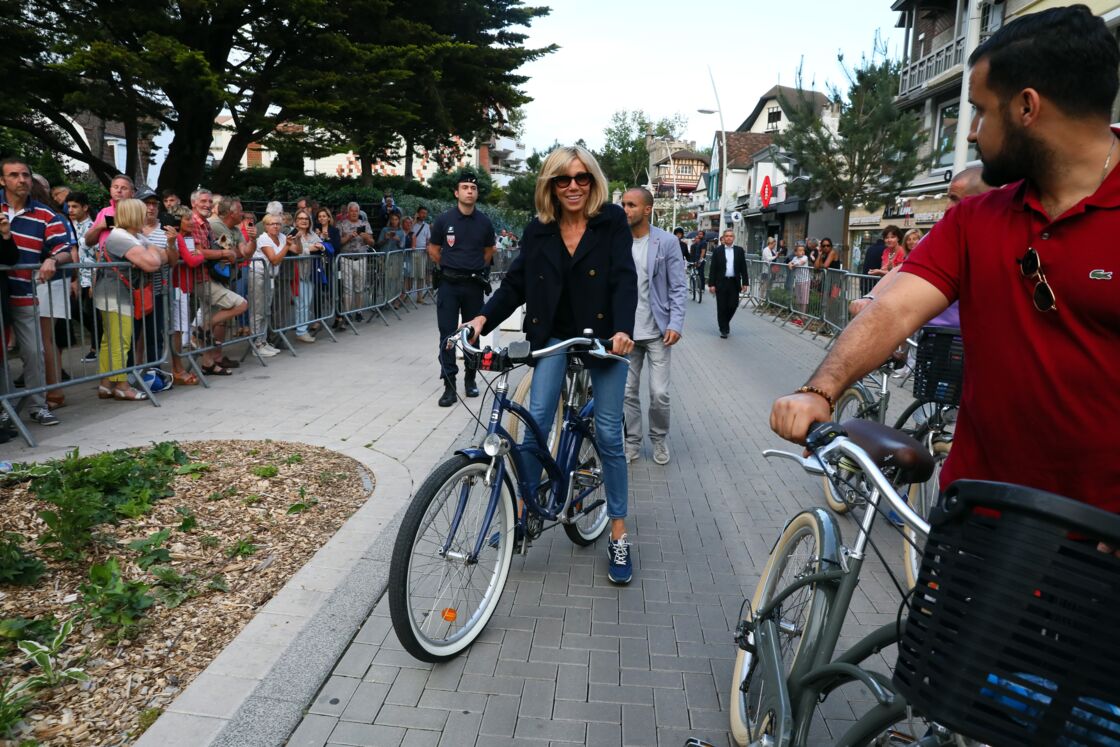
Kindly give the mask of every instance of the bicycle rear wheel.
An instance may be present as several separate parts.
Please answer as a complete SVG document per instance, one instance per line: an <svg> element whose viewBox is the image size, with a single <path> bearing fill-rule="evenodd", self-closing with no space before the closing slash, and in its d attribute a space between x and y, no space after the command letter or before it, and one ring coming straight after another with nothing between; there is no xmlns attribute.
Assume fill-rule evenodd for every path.
<svg viewBox="0 0 1120 747"><path fill-rule="evenodd" d="M951 448L951 441L934 441L931 448L935 463L934 473L928 482L911 484L908 495L908 503L919 515L928 520L932 508L939 494L940 474ZM917 583L924 542L914 530L907 526L903 528L903 564L907 589L913 588Z"/></svg>
<svg viewBox="0 0 1120 747"><path fill-rule="evenodd" d="M796 515L786 527L776 544L761 575L752 604L752 615L768 603L802 574L816 572L820 566L824 532L821 520L813 511L805 511ZM779 615L780 648L785 678L789 675L803 653L809 655L818 638L830 594L816 583L802 587L786 598L774 615ZM772 713L763 709L768 684L761 678L754 654L738 649L731 685L731 730L737 744L746 745L767 735L774 736L775 726Z"/></svg>
<svg viewBox="0 0 1120 747"><path fill-rule="evenodd" d="M577 491L575 498L568 510L568 516L575 516L581 512L583 506L588 506L601 499L604 503L570 524L563 524L564 530L571 541L578 545L585 546L592 544L598 539L607 527L609 518L605 501L606 497L603 481L602 464L597 445L592 438L584 438L580 448L575 476L576 484L573 489Z"/></svg>
<svg viewBox="0 0 1120 747"><path fill-rule="evenodd" d="M851 387L842 393L836 402L833 418L834 422L839 423L849 419L863 419L872 415L875 404L859 388ZM862 500L859 491L841 484L839 488L826 476L821 476L826 503L830 509L839 514L847 513L851 507ZM862 480L861 474L841 468L838 476L844 481L857 481Z"/></svg>
<svg viewBox="0 0 1120 747"><path fill-rule="evenodd" d="M494 612L505 584L513 555L514 519L512 488L507 475L491 523L484 521L492 488L484 483L490 461L456 455L436 468L417 491L398 531L390 565L389 588L390 613L394 629L403 647L416 658L428 662L448 661L469 646L480 634ZM440 552L450 533L454 517L461 509L461 518L446 555ZM488 536L476 561L466 560L483 532Z"/></svg>
<svg viewBox="0 0 1120 747"><path fill-rule="evenodd" d="M562 390L548 439L547 448L554 458L557 454L559 442L559 434L562 427L563 419L564 396ZM528 409L530 401L530 393L533 373L531 369L520 381L512 396L512 400ZM513 442L518 443L522 441L520 437L523 424L519 418L510 413L507 419L506 429L509 433Z"/></svg>

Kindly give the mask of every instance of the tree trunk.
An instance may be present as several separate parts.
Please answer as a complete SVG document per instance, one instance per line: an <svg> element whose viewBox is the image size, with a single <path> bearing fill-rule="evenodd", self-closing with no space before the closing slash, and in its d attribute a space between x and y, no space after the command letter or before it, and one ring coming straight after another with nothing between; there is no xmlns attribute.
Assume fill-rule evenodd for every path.
<svg viewBox="0 0 1120 747"><path fill-rule="evenodd" d="M253 133L242 131L234 131L221 160L214 172L212 179L217 190L225 190L236 172L240 170L241 160L248 147L255 139Z"/></svg>
<svg viewBox="0 0 1120 747"><path fill-rule="evenodd" d="M135 114L131 112L122 118L125 136L126 154L126 165L124 173L133 179L135 183L140 184L142 180L139 167L139 126Z"/></svg>
<svg viewBox="0 0 1120 747"><path fill-rule="evenodd" d="M414 144L409 140L406 144L404 162L404 179L406 183L411 182L413 178L412 169L413 171L414 149Z"/></svg>
<svg viewBox="0 0 1120 747"><path fill-rule="evenodd" d="M847 203L842 206L842 225L841 229L843 233L841 259L845 268L850 272L854 272L858 273L860 268L853 268L851 263L852 249L850 242L850 237L851 233L849 229L850 212L851 208Z"/></svg>
<svg viewBox="0 0 1120 747"><path fill-rule="evenodd" d="M198 187L201 181L209 152L216 106L201 105L193 106L176 103L179 119L173 129L174 136L168 148L167 157L160 172L159 189L172 188L185 203L191 192ZM196 101L190 104L201 104Z"/></svg>
<svg viewBox="0 0 1120 747"><path fill-rule="evenodd" d="M372 156L363 153L360 155L361 173L361 185L368 188L373 186L372 169Z"/></svg>

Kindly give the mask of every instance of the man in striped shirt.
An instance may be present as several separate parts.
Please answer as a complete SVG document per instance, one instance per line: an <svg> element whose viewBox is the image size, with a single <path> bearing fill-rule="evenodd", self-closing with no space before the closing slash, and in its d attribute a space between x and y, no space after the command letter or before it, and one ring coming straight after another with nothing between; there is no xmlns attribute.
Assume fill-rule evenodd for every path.
<svg viewBox="0 0 1120 747"><path fill-rule="evenodd" d="M10 323L17 339L22 360L25 385L29 390L45 386L44 362L36 303L35 282L47 282L56 274L58 266L69 259L70 235L62 217L45 205L30 198L32 176L29 166L19 158L7 158L0 162L3 194L0 198L0 209L8 219L19 253L19 265L40 265L37 273L30 269L12 270L7 273L11 307ZM31 420L45 426L56 425L59 421L47 407L44 391L29 394ZM0 391L6 392L10 383L0 376Z"/></svg>

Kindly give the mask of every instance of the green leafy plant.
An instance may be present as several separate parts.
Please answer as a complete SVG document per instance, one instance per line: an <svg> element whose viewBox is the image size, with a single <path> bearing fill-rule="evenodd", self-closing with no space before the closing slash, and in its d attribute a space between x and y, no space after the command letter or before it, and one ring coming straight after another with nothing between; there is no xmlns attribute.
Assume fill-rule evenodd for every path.
<svg viewBox="0 0 1120 747"><path fill-rule="evenodd" d="M243 504L247 506L252 506L257 504L262 501L262 497L258 494L250 494L243 500Z"/></svg>
<svg viewBox="0 0 1120 747"><path fill-rule="evenodd" d="M302 455L298 453L293 453L286 458L285 461L286 464L290 465L302 463L303 459Z"/></svg>
<svg viewBox="0 0 1120 747"><path fill-rule="evenodd" d="M92 529L101 523L114 523L122 516L134 518L149 512L155 501L173 494L171 486L175 470L188 460L185 454L174 442L164 442L147 449L124 449L84 457L75 449L59 460L52 460L39 468L29 489L37 498L51 505L38 513L48 528L39 536L39 541L53 557L70 560L80 558L94 537Z"/></svg>
<svg viewBox="0 0 1120 747"><path fill-rule="evenodd" d="M211 464L204 462L195 462L179 466L174 472L178 475L187 475L199 479L202 474L211 471Z"/></svg>
<svg viewBox="0 0 1120 747"><path fill-rule="evenodd" d="M168 608L173 608L178 606L188 599L192 598L199 593L197 586L197 577L192 574L182 574L170 566L155 566L151 570L159 584L152 590L156 597Z"/></svg>
<svg viewBox="0 0 1120 747"><path fill-rule="evenodd" d="M170 552L162 546L170 536L171 528L166 528L150 535L145 539L132 541L128 544L128 548L138 552L139 556L136 562L139 567L146 570L157 563L165 563L170 561Z"/></svg>
<svg viewBox="0 0 1120 747"><path fill-rule="evenodd" d="M200 540L200 545L204 548L210 548L217 547L220 543L220 539L214 535L204 535Z"/></svg>
<svg viewBox="0 0 1120 747"><path fill-rule="evenodd" d="M189 506L180 506L175 509L178 514L183 518L177 529L182 532L190 532L197 528L198 524L197 518Z"/></svg>
<svg viewBox="0 0 1120 747"><path fill-rule="evenodd" d="M313 507L318 504L318 500L314 498L310 498L293 504L289 506L286 512L289 515L299 514Z"/></svg>
<svg viewBox="0 0 1120 747"><path fill-rule="evenodd" d="M279 474L279 468L273 465L263 465L251 468L251 473L256 476L263 479L269 479L275 477Z"/></svg>
<svg viewBox="0 0 1120 747"><path fill-rule="evenodd" d="M0 544L0 584L9 584L26 586L34 584L46 570L46 566L39 559L25 551L22 546L26 538L21 534L8 532L4 534Z"/></svg>
<svg viewBox="0 0 1120 747"><path fill-rule="evenodd" d="M9 677L0 684L0 737L8 737L15 728L23 719L24 715L34 699L25 683L21 682L13 686Z"/></svg>
<svg viewBox="0 0 1120 747"><path fill-rule="evenodd" d="M230 558L239 557L247 557L257 553L258 547L252 542L252 538L243 538L226 549L226 556Z"/></svg>
<svg viewBox="0 0 1120 747"><path fill-rule="evenodd" d="M238 489L235 487L230 486L214 492L208 495L206 500L212 502L226 499L237 495Z"/></svg>
<svg viewBox="0 0 1120 747"><path fill-rule="evenodd" d="M82 597L80 603L89 618L99 627L114 628L121 637L133 631L147 610L154 602L154 598L147 593L149 586L141 581L127 581L122 577L117 559L112 557L104 563L92 565L89 571L89 582L78 587Z"/></svg>
<svg viewBox="0 0 1120 747"><path fill-rule="evenodd" d="M163 713L163 708L151 707L141 711L138 715L138 725L136 730L132 732L132 737L137 737L144 733Z"/></svg>
<svg viewBox="0 0 1120 747"><path fill-rule="evenodd" d="M30 689L54 687L66 681L84 682L89 680L89 676L80 668L64 668L59 666L59 656L65 644L65 640L73 630L74 620L72 618L63 622L59 629L46 645L32 640L21 640L17 645L28 661L38 666L40 671L30 677L22 684Z"/></svg>
<svg viewBox="0 0 1120 747"><path fill-rule="evenodd" d="M215 574L209 581L207 585L207 589L224 592L228 592L229 588L228 584L223 574Z"/></svg>
<svg viewBox="0 0 1120 747"><path fill-rule="evenodd" d="M53 615L43 619L31 619L20 617L8 618L0 620L0 653L5 655L11 651L19 640L33 640L41 642L45 642L53 636L57 622Z"/></svg>

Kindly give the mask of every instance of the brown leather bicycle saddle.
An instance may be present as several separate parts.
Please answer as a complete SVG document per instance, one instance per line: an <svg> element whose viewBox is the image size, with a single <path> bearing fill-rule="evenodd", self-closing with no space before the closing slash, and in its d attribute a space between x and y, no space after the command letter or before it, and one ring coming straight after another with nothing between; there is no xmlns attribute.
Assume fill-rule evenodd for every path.
<svg viewBox="0 0 1120 747"><path fill-rule="evenodd" d="M896 471L895 483L924 483L932 476L935 466L934 457L913 438L899 431L874 421L858 419L849 419L840 424L852 441L865 450L880 469L894 468Z"/></svg>

